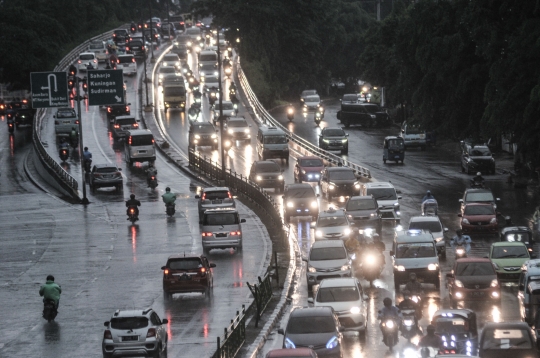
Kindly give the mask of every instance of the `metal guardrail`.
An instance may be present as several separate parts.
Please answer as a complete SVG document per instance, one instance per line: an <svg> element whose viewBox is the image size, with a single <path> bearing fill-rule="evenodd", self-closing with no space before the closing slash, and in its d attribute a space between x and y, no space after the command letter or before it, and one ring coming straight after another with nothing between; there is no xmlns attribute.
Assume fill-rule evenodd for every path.
<svg viewBox="0 0 540 358"><path fill-rule="evenodd" d="M231 320L230 326L224 328L224 334L223 341L221 341L221 337L217 337L217 349L211 358L234 358L242 346L245 342L246 337L245 322L246 318L244 305L242 305L242 310L237 312L235 318Z"/></svg>
<svg viewBox="0 0 540 358"><path fill-rule="evenodd" d="M36 114L34 122L33 135L32 135L34 146L42 163L61 186L71 193L73 197L78 198L78 183L71 174L64 170L54 158L52 158L43 145L41 141L41 129L43 120L47 112L46 109L39 109ZM67 71L68 67L78 57L80 53L87 49L91 41L98 40L104 40L110 38L114 30L112 30L91 38L75 48L66 55L54 69L55 72ZM124 28L130 25L125 24L120 28Z"/></svg>
<svg viewBox="0 0 540 358"><path fill-rule="evenodd" d="M256 316L255 327L258 327L258 323L263 313L271 299L272 295L271 277L269 273L266 273L263 280L259 275L258 280L258 284L251 285L247 282L248 287L252 293L254 297L257 311Z"/></svg>
<svg viewBox="0 0 540 358"><path fill-rule="evenodd" d="M356 174L366 178L371 178L370 170L357 164L329 152L320 148L291 132L270 115L258 100L255 94L251 88L247 79L240 65L239 57L238 56L237 68L237 72L240 83L254 114L261 123L271 125L279 128L286 133L290 141L308 153L307 154L315 155L333 164L341 163L346 166L354 170Z"/></svg>

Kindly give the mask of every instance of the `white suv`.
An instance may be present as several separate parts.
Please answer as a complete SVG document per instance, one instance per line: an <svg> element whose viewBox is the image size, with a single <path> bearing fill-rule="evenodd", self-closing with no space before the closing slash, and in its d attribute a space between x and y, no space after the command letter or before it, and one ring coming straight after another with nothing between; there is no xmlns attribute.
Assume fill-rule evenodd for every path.
<svg viewBox="0 0 540 358"><path fill-rule="evenodd" d="M446 258L446 251L444 233L448 232L448 228L444 228L438 216L421 216L414 216L410 218L408 230L421 230L430 231L436 244L437 252L442 258Z"/></svg>
<svg viewBox="0 0 540 358"><path fill-rule="evenodd" d="M149 308L145 310L116 310L110 320L104 323L106 329L103 336L102 346L103 358L125 356L158 356L165 355L167 350L168 335L166 326L168 323L168 319L161 320L157 314L153 309Z"/></svg>
<svg viewBox="0 0 540 358"><path fill-rule="evenodd" d="M399 201L402 197L398 195L400 192L394 188L394 186L389 182L370 182L362 185L360 195L367 196L372 195L376 200L378 204L382 220L395 220L398 224L400 220L400 206Z"/></svg>

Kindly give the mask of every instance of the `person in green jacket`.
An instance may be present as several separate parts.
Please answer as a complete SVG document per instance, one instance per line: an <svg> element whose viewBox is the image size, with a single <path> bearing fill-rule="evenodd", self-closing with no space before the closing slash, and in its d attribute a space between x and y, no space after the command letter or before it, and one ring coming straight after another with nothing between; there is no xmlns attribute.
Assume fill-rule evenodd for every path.
<svg viewBox="0 0 540 358"><path fill-rule="evenodd" d="M171 190L168 186L165 190L167 191L162 195L163 202L167 205L171 204L174 205L175 205L176 195L172 193L171 194Z"/></svg>
<svg viewBox="0 0 540 358"><path fill-rule="evenodd" d="M39 292L40 296L44 297L43 301L48 300L52 300L55 304L58 310L60 295L62 291L60 286L54 282L55 278L51 275L48 274L46 284L42 285Z"/></svg>

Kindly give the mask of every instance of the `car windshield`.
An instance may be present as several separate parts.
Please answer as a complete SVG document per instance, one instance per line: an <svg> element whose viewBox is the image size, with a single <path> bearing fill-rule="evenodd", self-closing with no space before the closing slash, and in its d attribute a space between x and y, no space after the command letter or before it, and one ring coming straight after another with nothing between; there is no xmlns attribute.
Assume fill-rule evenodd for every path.
<svg viewBox="0 0 540 358"><path fill-rule="evenodd" d="M407 134L422 134L425 132L422 128L414 126L407 126L405 132Z"/></svg>
<svg viewBox="0 0 540 358"><path fill-rule="evenodd" d="M134 57L132 56L118 56L118 63L122 64L129 63L134 63Z"/></svg>
<svg viewBox="0 0 540 358"><path fill-rule="evenodd" d="M199 28L195 27L197 28L189 28L186 30L186 34L191 35L200 35L201 32Z"/></svg>
<svg viewBox="0 0 540 358"><path fill-rule="evenodd" d="M131 40L131 44L132 48L134 46L142 46L143 44L144 43L140 40L133 40L132 42Z"/></svg>
<svg viewBox="0 0 540 358"><path fill-rule="evenodd" d="M320 102L320 97L318 96L309 96L307 97L306 97L305 101L308 102Z"/></svg>
<svg viewBox="0 0 540 358"><path fill-rule="evenodd" d="M365 109L368 113L370 113L374 114L380 111L379 107L377 105L373 104L368 104L370 105L363 105Z"/></svg>
<svg viewBox="0 0 540 358"><path fill-rule="evenodd" d="M205 64L200 67L201 70L206 71L216 70L216 66L213 64Z"/></svg>
<svg viewBox="0 0 540 358"><path fill-rule="evenodd" d="M227 124L228 127L247 127L248 125L245 119L240 119L242 120L229 120Z"/></svg>
<svg viewBox="0 0 540 358"><path fill-rule="evenodd" d="M395 189L391 188L368 188L366 192L367 192L367 195L371 195L377 200L397 200L397 195Z"/></svg>
<svg viewBox="0 0 540 358"><path fill-rule="evenodd" d="M464 211L464 215L468 216L483 215L495 215L495 212L493 206L489 205L468 205L470 206L466 206Z"/></svg>
<svg viewBox="0 0 540 358"><path fill-rule="evenodd" d="M79 57L80 60L84 61L89 60L93 60L95 57L95 55L93 54L81 54Z"/></svg>
<svg viewBox="0 0 540 358"><path fill-rule="evenodd" d="M316 197L314 192L312 188L310 187L308 188L291 188L286 191L285 195L287 199L296 198L314 198Z"/></svg>
<svg viewBox="0 0 540 358"><path fill-rule="evenodd" d="M352 180L357 178L352 170L336 170L334 171L330 171L328 172L329 176L329 179L334 180Z"/></svg>
<svg viewBox="0 0 540 358"><path fill-rule="evenodd" d="M121 330L133 330L148 327L148 319L145 317L118 317L116 318L112 318L110 322L111 324L111 328Z"/></svg>
<svg viewBox="0 0 540 358"><path fill-rule="evenodd" d="M177 55L165 55L163 59L163 61L173 62L174 61L179 61L179 59Z"/></svg>
<svg viewBox="0 0 540 358"><path fill-rule="evenodd" d="M210 133L215 132L215 131L214 127L210 124L206 125L194 125L193 127L193 131L196 133Z"/></svg>
<svg viewBox="0 0 540 358"><path fill-rule="evenodd" d="M515 349L532 349L532 342L526 329L522 328L499 329L495 328L484 328L482 344L482 348L486 350L498 350L511 349L508 354L512 356L511 352L515 352Z"/></svg>
<svg viewBox="0 0 540 358"><path fill-rule="evenodd" d="M461 317L437 317L435 320L436 333L440 335L455 334L464 333L468 332L469 328L469 324Z"/></svg>
<svg viewBox="0 0 540 358"><path fill-rule="evenodd" d="M461 263L458 263L455 270L455 276L480 276L489 275L491 276L496 274L492 265L491 262L465 262Z"/></svg>
<svg viewBox="0 0 540 358"><path fill-rule="evenodd" d="M234 213L213 213L209 214L205 214L204 217L203 225L215 226L222 225L231 225L238 224L238 216Z"/></svg>
<svg viewBox="0 0 540 358"><path fill-rule="evenodd" d="M287 143L287 137L284 135L266 135L268 136L264 136L264 144L283 144Z"/></svg>
<svg viewBox="0 0 540 358"><path fill-rule="evenodd" d="M353 287L330 287L320 288L317 293L316 301L321 303L332 302L338 302L359 301L360 297L357 287L351 286Z"/></svg>
<svg viewBox="0 0 540 358"><path fill-rule="evenodd" d="M465 200L467 202L493 202L495 201L492 193L490 192L474 192L470 193L467 193Z"/></svg>
<svg viewBox="0 0 540 358"><path fill-rule="evenodd" d="M528 242L531 238L530 234L527 232L509 232L504 235L505 240L511 242L515 241L522 242Z"/></svg>
<svg viewBox="0 0 540 358"><path fill-rule="evenodd" d="M342 259L347 259L347 254L344 248L340 247L323 247L321 248L312 248L310 255L310 260L313 261L335 260Z"/></svg>
<svg viewBox="0 0 540 358"><path fill-rule="evenodd" d="M176 69L174 67L164 66L159 68L159 73L176 73Z"/></svg>
<svg viewBox="0 0 540 358"><path fill-rule="evenodd" d="M436 256L434 245L431 243L409 243L405 244L398 244L396 252L396 258L415 258L428 257L432 257Z"/></svg>
<svg viewBox="0 0 540 358"><path fill-rule="evenodd" d="M115 167L103 167L99 168L96 168L96 172L103 173L114 173L118 171L119 170Z"/></svg>
<svg viewBox="0 0 540 358"><path fill-rule="evenodd" d="M232 102L227 103L223 102L222 105L223 110L230 110L234 109L233 104ZM220 108L219 104L215 104L215 110L219 110Z"/></svg>
<svg viewBox="0 0 540 358"><path fill-rule="evenodd" d="M324 216L319 218L317 222L317 227L321 228L324 227L348 226L349 225L345 217L346 216Z"/></svg>
<svg viewBox="0 0 540 358"><path fill-rule="evenodd" d="M307 90L302 92L302 96L304 97L312 95L316 95L317 94L316 90Z"/></svg>
<svg viewBox="0 0 540 358"><path fill-rule="evenodd" d="M324 165L321 159L300 159L299 161L299 165L302 167L320 167L324 166Z"/></svg>
<svg viewBox="0 0 540 358"><path fill-rule="evenodd" d="M352 101L356 102L358 100L358 96L355 94L352 94L348 95L344 95L342 101L348 101L346 102Z"/></svg>
<svg viewBox="0 0 540 358"><path fill-rule="evenodd" d="M171 87L169 86L165 86L163 90L165 95L170 96L181 96L185 95L186 92L184 87L182 86L175 86Z"/></svg>
<svg viewBox="0 0 540 358"><path fill-rule="evenodd" d="M76 114L74 110L59 110L56 115L57 118L75 118L76 116Z"/></svg>
<svg viewBox="0 0 540 358"><path fill-rule="evenodd" d="M433 233L434 232L442 232L443 230L440 222L438 221L411 221L409 225L409 230L427 230Z"/></svg>
<svg viewBox="0 0 540 358"><path fill-rule="evenodd" d="M201 54L199 57L199 61L202 62L208 62L212 61L213 62L217 62L217 55L215 54Z"/></svg>
<svg viewBox="0 0 540 358"><path fill-rule="evenodd" d="M183 258L181 259L169 260L167 264L167 267L173 270L188 270L197 269L203 266L200 258Z"/></svg>
<svg viewBox="0 0 540 358"><path fill-rule="evenodd" d="M492 155L489 149L487 148L475 148L477 147L470 149L470 155L473 156L484 156L491 157Z"/></svg>
<svg viewBox="0 0 540 358"><path fill-rule="evenodd" d="M91 49L103 49L104 47L103 43L101 42L99 43L91 43L89 47Z"/></svg>
<svg viewBox="0 0 540 358"><path fill-rule="evenodd" d="M280 167L275 163L273 162L269 162L267 163L258 163L256 166L256 172L259 173L267 173L278 172L280 171Z"/></svg>
<svg viewBox="0 0 540 358"><path fill-rule="evenodd" d="M492 259L509 258L527 258L529 257L527 249L523 244L523 246L494 246L492 250L491 257Z"/></svg>
<svg viewBox="0 0 540 358"><path fill-rule="evenodd" d="M154 141L153 137L150 133L149 135L145 135L131 136L130 139L130 145L133 146L146 146L153 145Z"/></svg>
<svg viewBox="0 0 540 358"><path fill-rule="evenodd" d="M396 147L401 149L404 147L404 143L403 139L391 139L389 140L388 141L388 146L392 148Z"/></svg>
<svg viewBox="0 0 540 358"><path fill-rule="evenodd" d="M291 317L289 320L287 327L287 334L308 334L325 333L329 333L336 332L336 326L335 322L332 317L333 316L327 315L329 316L313 316Z"/></svg>
<svg viewBox="0 0 540 358"><path fill-rule="evenodd" d="M203 194L203 198L207 200L213 200L226 199L230 198L230 194L228 191L224 190L225 191L210 191L206 192Z"/></svg>
<svg viewBox="0 0 540 358"><path fill-rule="evenodd" d="M206 76L205 81L208 83L215 83L213 82L217 83L218 82L218 78L215 76Z"/></svg>
<svg viewBox="0 0 540 358"><path fill-rule="evenodd" d="M346 206L346 210L348 211L363 210L374 210L377 208L377 204L374 200L369 198L370 199L353 199L348 201Z"/></svg>
<svg viewBox="0 0 540 358"><path fill-rule="evenodd" d="M345 136L345 132L341 129L328 129L324 131L324 136Z"/></svg>

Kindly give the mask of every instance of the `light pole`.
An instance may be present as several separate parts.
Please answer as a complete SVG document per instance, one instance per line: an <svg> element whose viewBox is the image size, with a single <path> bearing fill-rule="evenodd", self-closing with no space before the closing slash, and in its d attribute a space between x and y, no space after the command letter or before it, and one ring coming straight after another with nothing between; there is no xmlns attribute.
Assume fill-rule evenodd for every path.
<svg viewBox="0 0 540 358"><path fill-rule="evenodd" d="M89 200L88 200L86 195L85 172L85 166L83 154L83 136L81 114L81 106L80 101L81 103L79 77L75 75L76 79L76 92L77 106L79 126L79 153L81 153L80 157L81 161L82 185L83 196L82 200L82 204L85 205L89 204Z"/></svg>
<svg viewBox="0 0 540 358"><path fill-rule="evenodd" d="M223 108L222 104L223 100L222 87L222 75L221 71L222 67L221 57L221 53L219 45L219 30L220 29L216 30L217 40L218 69L218 78L219 112L220 127L221 145L221 158L222 176L224 181L226 173L225 156L226 153L224 145L224 123Z"/></svg>
<svg viewBox="0 0 540 358"><path fill-rule="evenodd" d="M153 48L153 31L152 10L152 6L151 4L152 0L149 0L150 18L150 38L151 56L151 62L154 63L155 63L156 60L155 60Z"/></svg>

